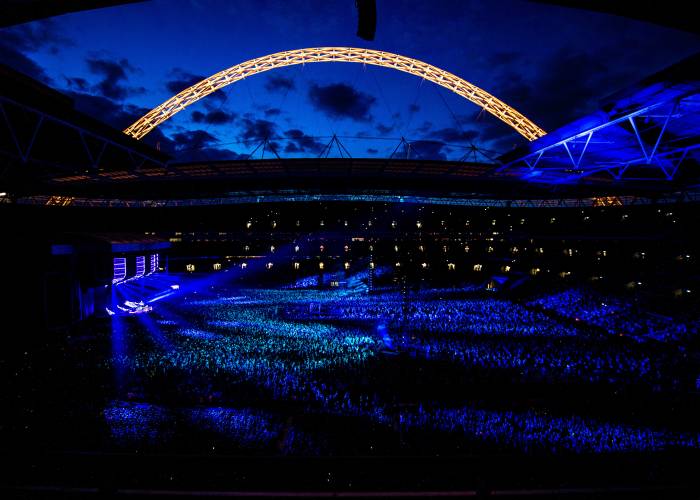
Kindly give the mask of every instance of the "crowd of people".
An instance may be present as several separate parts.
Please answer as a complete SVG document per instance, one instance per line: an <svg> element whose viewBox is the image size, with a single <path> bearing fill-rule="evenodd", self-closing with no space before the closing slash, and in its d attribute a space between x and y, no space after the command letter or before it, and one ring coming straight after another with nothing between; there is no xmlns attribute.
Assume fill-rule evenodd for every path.
<svg viewBox="0 0 700 500"><path fill-rule="evenodd" d="M649 312L632 301L621 297L603 293L590 289L575 287L551 294L547 294L528 302L528 305L553 312L560 316L599 327L613 335L630 335L640 338L651 338L663 341L673 340L678 341L697 336L700 325L700 318L679 320L679 319Z"/></svg>
<svg viewBox="0 0 700 500"><path fill-rule="evenodd" d="M507 339L472 341L452 335L439 337L423 335L410 340L406 344L415 346L427 356L454 360L467 367L479 367L489 371L510 370L517 372L517 378L544 380L587 382L626 382L638 384L660 384L666 382L672 385L678 382L670 373L664 373L664 367L669 368L669 360L661 356L650 359L645 353L629 347L622 347L576 339L563 343L557 343L547 339L534 339L527 342L520 342Z"/></svg>
<svg viewBox="0 0 700 500"><path fill-rule="evenodd" d="M407 297L394 294L388 297L382 296L377 297L369 296L343 300L326 307L329 315L345 319L357 319L386 321L390 327L408 331L485 336L528 337L533 336L567 337L571 336L582 337L590 333L558 322L539 312L529 310L522 306L511 301L488 298L479 298L458 300L434 298L428 299L417 293Z"/></svg>
<svg viewBox="0 0 700 500"><path fill-rule="evenodd" d="M162 302L151 318L112 318L113 337L121 339L106 367L116 375L120 402L103 411L117 443L121 441L152 443L170 437L173 425L164 425L165 408L185 408L175 416L202 432L212 432L244 449L271 450L282 453L320 453L318 436L283 421L285 412L353 417L382 426L383 432L426 433L456 436L455 445L468 448L476 443L505 450L568 452L654 451L671 447L699 447L698 434L579 417L575 413L556 417L539 410L488 409L471 404L456 407L440 401L437 386L433 399L417 399L412 406L396 410L398 400L382 388L396 355L405 355L419 363L448 363L464 374L472 374L472 384L489 384L504 378L518 383L577 384L604 383L616 388L635 383L653 390L684 390L689 361L670 349L653 349L626 338L603 336L584 327L569 325L514 302L492 298L441 299L434 294L416 294L408 304L399 293L371 295L332 291L290 290L239 290L234 294L185 297L174 303ZM233 408L242 401L260 410Z"/></svg>
<svg viewBox="0 0 700 500"><path fill-rule="evenodd" d="M574 416L563 418L549 416L532 411L524 412L479 410L471 408L424 410L420 408L417 412L402 415L402 425L409 427L428 427L459 435L478 436L499 446L514 446L525 451L558 451L599 453L641 451L656 451L671 448L700 447L700 435L692 432L681 433L656 431L651 429L595 421Z"/></svg>

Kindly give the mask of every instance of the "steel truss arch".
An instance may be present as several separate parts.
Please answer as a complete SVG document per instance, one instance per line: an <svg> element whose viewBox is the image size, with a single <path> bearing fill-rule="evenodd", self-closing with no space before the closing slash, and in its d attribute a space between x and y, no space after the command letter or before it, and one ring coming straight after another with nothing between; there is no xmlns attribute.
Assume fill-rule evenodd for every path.
<svg viewBox="0 0 700 500"><path fill-rule="evenodd" d="M319 48L306 48L280 52L249 60L219 72L182 91L151 110L123 131L138 140L142 138L160 124L198 100L226 86L253 75L282 67L302 64L326 62L347 62L373 65L402 71L428 80L447 89L477 105L511 127L531 142L547 133L522 114L486 91L451 73L419 60L392 53L370 49L346 47L321 47Z"/></svg>

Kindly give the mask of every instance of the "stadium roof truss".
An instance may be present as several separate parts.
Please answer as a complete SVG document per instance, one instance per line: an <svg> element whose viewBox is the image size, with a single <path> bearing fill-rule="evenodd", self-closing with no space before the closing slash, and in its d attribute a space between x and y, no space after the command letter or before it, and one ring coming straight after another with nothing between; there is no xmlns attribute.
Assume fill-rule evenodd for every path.
<svg viewBox="0 0 700 500"><path fill-rule="evenodd" d="M77 179L85 180L95 178L100 170L108 164L119 164L131 169L137 170L145 166L155 166L165 169L165 159L149 153L150 149L130 138L114 134L114 138L87 124L83 125L73 119L65 119L52 113L41 110L0 94L0 155L22 164L40 165L63 172L69 173ZM55 153L57 145L56 140L60 143L63 156ZM51 176L55 175L51 169Z"/></svg>
<svg viewBox="0 0 700 500"><path fill-rule="evenodd" d="M517 176L527 181L560 184L574 183L584 178L612 181L627 180L673 181L685 165L698 163L700 152L700 94L696 88L686 93L621 112L608 113L601 111L578 120L547 135L504 157L504 164L493 171L497 175Z"/></svg>

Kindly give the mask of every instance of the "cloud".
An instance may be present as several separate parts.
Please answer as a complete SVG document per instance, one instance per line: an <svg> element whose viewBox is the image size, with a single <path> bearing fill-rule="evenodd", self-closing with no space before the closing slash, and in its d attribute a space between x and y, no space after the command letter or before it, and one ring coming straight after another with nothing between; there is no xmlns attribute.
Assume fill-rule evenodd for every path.
<svg viewBox="0 0 700 500"><path fill-rule="evenodd" d="M229 113L219 109L219 110L208 111L204 113L200 111L194 111L191 116L193 122L198 123L202 123L214 125L219 125L233 122L236 117L235 113Z"/></svg>
<svg viewBox="0 0 700 500"><path fill-rule="evenodd" d="M82 92L68 91L68 95L73 98L76 109L118 130L124 129L149 110L145 108L133 105L118 103L105 97ZM167 154L176 155L177 151L176 143L162 132L161 128L157 127L143 138L141 141Z"/></svg>
<svg viewBox="0 0 700 500"><path fill-rule="evenodd" d="M55 53L63 47L74 45L73 41L62 34L52 19L45 19L39 21L13 26L2 30L3 38L3 42L11 45L20 51L36 51L45 49Z"/></svg>
<svg viewBox="0 0 700 500"><path fill-rule="evenodd" d="M429 137L438 139L447 143L462 142L471 142L479 136L479 132L475 130L463 130L452 127L448 127L432 131L429 135Z"/></svg>
<svg viewBox="0 0 700 500"><path fill-rule="evenodd" d="M269 92L286 92L295 88L295 83L292 79L277 75L269 76L265 84L265 89Z"/></svg>
<svg viewBox="0 0 700 500"><path fill-rule="evenodd" d="M418 127L417 127L416 131L421 134L427 134L433 126L433 123L429 121L424 121L422 125Z"/></svg>
<svg viewBox="0 0 700 500"><path fill-rule="evenodd" d="M121 129L125 128L149 110L135 105L126 105L120 104L106 97L94 95L88 93L82 92L69 91L68 93L74 100L76 109L97 119L117 129Z"/></svg>
<svg viewBox="0 0 700 500"><path fill-rule="evenodd" d="M165 82L165 87L171 94L176 94L206 78L206 77L200 75L196 75L186 71L181 68L177 67L171 70L168 74L170 79Z"/></svg>
<svg viewBox="0 0 700 500"><path fill-rule="evenodd" d="M208 161L246 158L248 155L241 155L231 150L218 147L219 141L216 137L203 130L194 130L179 132L169 138L158 126L143 138L143 142L171 156L177 161ZM148 111L148 109L133 105L119 103L105 97L82 92L71 91L67 93L74 99L76 109L120 130L126 127Z"/></svg>
<svg viewBox="0 0 700 500"><path fill-rule="evenodd" d="M379 134L383 136L387 135L393 131L395 127L391 126L387 126L380 123L376 125L376 129Z"/></svg>
<svg viewBox="0 0 700 500"><path fill-rule="evenodd" d="M314 138L305 134L304 132L298 129L291 129L284 132L284 136L289 140L283 152L290 153L299 153L303 152L318 153L323 149L325 145L319 142Z"/></svg>
<svg viewBox="0 0 700 500"><path fill-rule="evenodd" d="M433 141L419 141L411 141L411 158L414 159L437 160L446 160L446 155L443 150L445 146L441 143ZM396 154L400 156L399 152Z"/></svg>
<svg viewBox="0 0 700 500"><path fill-rule="evenodd" d="M229 149L218 147L219 140L206 131L197 129L177 133L173 135L173 143L176 144L174 154L176 160L181 162L231 160L247 158L247 155L241 155Z"/></svg>
<svg viewBox="0 0 700 500"><path fill-rule="evenodd" d="M34 60L17 50L0 37L0 60L4 64L25 75L45 83L51 84L52 80L38 64Z"/></svg>
<svg viewBox="0 0 700 500"><path fill-rule="evenodd" d="M357 90L354 87L341 83L322 86L314 83L309 90L309 97L314 107L330 116L338 118L348 118L360 122L372 121L370 111L376 100L373 96Z"/></svg>
<svg viewBox="0 0 700 500"><path fill-rule="evenodd" d="M508 51L500 51L489 55L486 59L487 59L487 66L499 66L512 64L518 62L524 58L524 54L520 52Z"/></svg>
<svg viewBox="0 0 700 500"><path fill-rule="evenodd" d="M478 116L477 122L474 126L478 128L479 132L479 146L484 147L500 154L508 151L527 142L522 136L509 126L490 114L483 113Z"/></svg>
<svg viewBox="0 0 700 500"><path fill-rule="evenodd" d="M526 72L511 66L509 70L501 72L496 79L494 90L500 98L514 107L547 130L556 128L597 109L599 100L633 81L638 70L623 61L610 62L599 55L565 47L556 51L540 65Z"/></svg>
<svg viewBox="0 0 700 500"><path fill-rule="evenodd" d="M89 70L92 74L102 78L97 84L93 86L93 90L99 94L110 99L121 100L128 96L145 92L144 87L130 87L125 84L128 79L128 73L135 73L137 69L133 67L126 58L115 61L108 59L91 56L86 61Z"/></svg>
<svg viewBox="0 0 700 500"><path fill-rule="evenodd" d="M270 140L278 137L275 124L267 120L259 119L253 119L249 117L246 117L239 121L239 122L243 129L243 130L239 137L240 139L248 144L262 141L266 139Z"/></svg>
<svg viewBox="0 0 700 500"><path fill-rule="evenodd" d="M219 141L209 133L203 130L192 130L188 131L180 132L173 135L173 139L177 145L176 149L184 151L194 149L201 149L209 147L218 143Z"/></svg>
<svg viewBox="0 0 700 500"><path fill-rule="evenodd" d="M220 141L215 137L206 131L198 129L180 132L173 135L172 139L162 134L159 129L155 129L144 138L145 141L150 138L152 146L160 143L160 149L172 155L175 161L182 162L209 161L231 160L244 159L249 156L246 154L240 154L228 148L223 148L219 146Z"/></svg>
<svg viewBox="0 0 700 500"><path fill-rule="evenodd" d="M167 73L167 79L164 86L170 94L175 95L188 88L205 79L205 76L192 73L176 66ZM228 98L222 89L206 96L202 102L207 109L212 110L213 101L222 102Z"/></svg>
<svg viewBox="0 0 700 500"><path fill-rule="evenodd" d="M49 76L36 62L31 54L45 49L54 54L59 52L61 48L74 44L71 40L61 34L52 20L43 20L2 29L2 36L0 36L0 61L17 71L47 84L52 84L53 80Z"/></svg>
<svg viewBox="0 0 700 500"><path fill-rule="evenodd" d="M79 77L64 77L65 81L68 88L74 90L78 91L83 92L87 91L89 87L89 84L86 79Z"/></svg>

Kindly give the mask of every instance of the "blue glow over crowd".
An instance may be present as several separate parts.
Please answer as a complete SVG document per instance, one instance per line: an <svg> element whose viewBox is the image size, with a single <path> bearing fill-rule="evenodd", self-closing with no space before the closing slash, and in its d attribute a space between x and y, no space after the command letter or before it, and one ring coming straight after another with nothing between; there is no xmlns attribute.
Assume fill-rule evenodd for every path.
<svg viewBox="0 0 700 500"><path fill-rule="evenodd" d="M700 448L700 434L690 426L658 424L575 408L553 409L545 401L505 405L497 396L471 394L475 387L527 387L534 384L564 391L603 386L621 392L632 389L656 393L681 393L694 390L696 363L676 344L649 341L639 329L630 328L621 307L611 305L611 313L581 313L588 297L577 291L521 302L476 294L434 290L403 294L396 292L369 293L348 290L236 289L217 287L205 292L187 292L159 303L156 311L138 318L111 317L113 357L104 364L114 375L118 394L101 413L115 445L129 448L168 446L184 428L207 436L213 452L222 449L267 454L337 454L378 450L429 453L489 450L529 453L593 453L655 451L673 448ZM367 438L342 437L349 418L361 429L371 429ZM435 363L457 377L447 389L441 389ZM407 375L420 389L405 388L396 391L398 376ZM316 426L300 420L299 415L322 422Z"/></svg>

